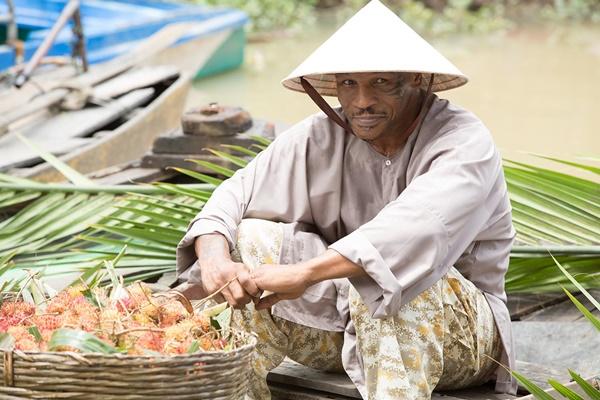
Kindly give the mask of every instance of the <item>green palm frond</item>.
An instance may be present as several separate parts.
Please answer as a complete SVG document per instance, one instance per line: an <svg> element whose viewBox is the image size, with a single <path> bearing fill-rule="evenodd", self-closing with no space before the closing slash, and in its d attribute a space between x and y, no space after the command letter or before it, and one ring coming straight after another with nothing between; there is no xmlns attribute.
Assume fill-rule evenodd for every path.
<svg viewBox="0 0 600 400"><path fill-rule="evenodd" d="M505 287L507 292L521 292L534 293L555 292L562 291L561 286L572 290L577 289L570 280L557 269L554 259L550 256L544 257L534 256L532 257L511 257L509 271L506 277ZM572 255L568 256L557 256L557 260L563 265L565 269L578 279L580 284L586 288L600 287L600 265L598 256L583 256Z"/></svg>
<svg viewBox="0 0 600 400"><path fill-rule="evenodd" d="M535 293L560 291L561 285L570 290L575 288L572 282L556 268L550 253L560 255L559 260L566 270L577 276L583 286L587 288L600 287L600 195L600 184L594 181L535 166L507 160L504 169L513 211L513 223L517 231L517 241L512 251L509 269L506 279L506 290L510 292L524 292ZM588 171L594 168L580 163L562 162ZM555 161L560 160L543 157Z"/></svg>
<svg viewBox="0 0 600 400"><path fill-rule="evenodd" d="M600 244L600 184L587 180L569 175L537 167L511 161L507 161L504 169L513 211L513 221L518 233L517 239L520 243L534 245L542 244L547 245L596 245Z"/></svg>
<svg viewBox="0 0 600 400"><path fill-rule="evenodd" d="M24 199L30 204L11 217L0 222L0 257L16 250L15 270L31 267L63 271L88 268L98 260L114 257L125 243L129 248L119 268L140 274L151 275L174 268L175 248L189 222L209 199L214 188L223 181L216 176L232 176L234 170L206 161L195 161L198 165L213 171L213 176L182 168L174 168L179 172L203 183L190 185L159 183L151 185L93 186L46 184L0 175L0 212L3 205ZM506 161L505 173L513 209L514 224L517 230L517 242L511 255L510 267L506 279L506 290L512 292L537 292L560 291L562 286L572 291L575 287L554 265L548 250L557 255L564 268L577 277L585 288L600 287L600 206L598 202L600 187L598 183L570 175L517 162ZM214 150L210 151L239 168L257 153L251 148L224 145L226 151ZM261 150L270 143L266 138L257 139L256 149ZM141 272L145 261L148 271ZM584 169L585 164L576 163Z"/></svg>

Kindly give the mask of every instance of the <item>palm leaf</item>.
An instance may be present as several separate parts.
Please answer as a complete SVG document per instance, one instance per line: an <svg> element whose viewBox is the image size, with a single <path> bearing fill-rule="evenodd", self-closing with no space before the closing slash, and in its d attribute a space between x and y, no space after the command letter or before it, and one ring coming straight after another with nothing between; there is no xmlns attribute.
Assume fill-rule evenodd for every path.
<svg viewBox="0 0 600 400"><path fill-rule="evenodd" d="M183 168L174 167L170 168L182 174L193 178L203 182L217 186L223 182L223 180L218 178L187 169Z"/></svg>
<svg viewBox="0 0 600 400"><path fill-rule="evenodd" d="M270 145L272 141L269 139L262 136L254 135L252 135L251 138L257 142L259 147L260 146L266 147Z"/></svg>
<svg viewBox="0 0 600 400"><path fill-rule="evenodd" d="M564 397L570 400L584 400L581 396L569 388L563 385L557 381L553 379L549 379L548 382L554 389Z"/></svg>
<svg viewBox="0 0 600 400"><path fill-rule="evenodd" d="M563 274L567 277L580 292L584 294L589 301L595 306L598 311L600 311L600 303L594 299L591 295L563 266L553 257L552 257L557 266Z"/></svg>
<svg viewBox="0 0 600 400"><path fill-rule="evenodd" d="M148 259L148 274L167 268L175 268L175 247L189 222L209 199L221 179L184 169L176 169L183 174L211 184L186 185L159 183L153 185L93 186L41 184L15 178L0 179L0 206L15 196L28 195L29 200L47 192L15 215L0 223L0 247L5 249L0 256L16 249L15 268L20 269L28 266L64 271L93 267L95 260L105 259L118 253L125 243L130 248L118 270L131 271ZM570 290L576 288L554 265L546 250L550 248L567 270L578 277L581 287L588 288L600 286L597 274L600 270L600 228L597 195L600 189L596 182L525 164L508 161L505 168L514 214L514 223L518 233L518 243L511 255L510 266L506 279L506 291L560 291L561 285ZM235 171L209 162L197 161L198 164L213 171L215 175L231 176ZM245 165L246 159L221 151L212 152L237 166ZM255 151L239 146L222 146L245 156L256 156ZM29 225L45 230L38 236L30 229L31 237L17 233ZM88 203L101 196L113 195L112 201L97 201L97 207L83 208ZM70 221L76 223L70 228L61 228L61 217L68 218L70 214L76 214ZM263 149L271 142L261 137L252 148ZM62 214L59 205L70 205ZM15 247L16 240L26 239ZM86 193L88 198L74 197ZM38 220L50 224L48 229Z"/></svg>
<svg viewBox="0 0 600 400"><path fill-rule="evenodd" d="M0 332L0 350L9 351L10 351L14 350L15 340L13 336L8 333L4 332Z"/></svg>
<svg viewBox="0 0 600 400"><path fill-rule="evenodd" d="M594 327L600 331L600 320L596 317L575 297L566 289L564 289L565 292L570 299L584 316L591 322Z"/></svg>
<svg viewBox="0 0 600 400"><path fill-rule="evenodd" d="M44 150L36 144L20 134L21 133L15 132L16 137L37 153L47 162L55 168L70 181L75 184L80 186L93 185L91 180L69 166L50 153Z"/></svg>
<svg viewBox="0 0 600 400"><path fill-rule="evenodd" d="M104 342L95 336L89 333L84 331L66 328L61 328L54 332L48 344L48 351L55 351L65 347L69 347L74 348L84 353L114 354L119 352L116 348Z"/></svg>
<svg viewBox="0 0 600 400"><path fill-rule="evenodd" d="M188 160L195 163L200 166L210 169L210 170L227 177L232 177L235 172L235 171L208 161L200 160Z"/></svg>
<svg viewBox="0 0 600 400"><path fill-rule="evenodd" d="M546 392L540 387L531 381L521 374L515 371L511 371L511 373L530 393L534 395L535 398L542 400L556 400L551 395Z"/></svg>
<svg viewBox="0 0 600 400"><path fill-rule="evenodd" d="M228 153L211 149L207 149L208 151L217 156L225 160L229 161L233 164L237 166L242 168L246 166L249 162L245 159L240 157L238 157Z"/></svg>
<svg viewBox="0 0 600 400"><path fill-rule="evenodd" d="M600 391L592 386L590 383L585 380L579 375L573 371L569 369L569 373L573 379L584 391L588 395L591 400L600 400Z"/></svg>
<svg viewBox="0 0 600 400"><path fill-rule="evenodd" d="M255 157L258 153L244 147L236 145L232 145L222 144L221 147L236 151L240 153L251 157Z"/></svg>
<svg viewBox="0 0 600 400"><path fill-rule="evenodd" d="M596 174L600 174L600 168L589 165L569 161L556 158L537 154L533 154L538 157L549 160L566 165L572 166L578 168L592 172Z"/></svg>

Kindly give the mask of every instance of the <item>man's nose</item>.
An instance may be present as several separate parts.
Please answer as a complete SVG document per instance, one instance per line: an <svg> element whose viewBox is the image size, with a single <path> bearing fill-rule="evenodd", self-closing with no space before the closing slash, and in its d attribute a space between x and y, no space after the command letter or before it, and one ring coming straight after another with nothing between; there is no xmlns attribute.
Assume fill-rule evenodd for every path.
<svg viewBox="0 0 600 400"><path fill-rule="evenodd" d="M356 92L356 96L353 103L355 107L362 109L366 109L373 106L377 101L376 95L371 88L365 87L358 87L358 90Z"/></svg>

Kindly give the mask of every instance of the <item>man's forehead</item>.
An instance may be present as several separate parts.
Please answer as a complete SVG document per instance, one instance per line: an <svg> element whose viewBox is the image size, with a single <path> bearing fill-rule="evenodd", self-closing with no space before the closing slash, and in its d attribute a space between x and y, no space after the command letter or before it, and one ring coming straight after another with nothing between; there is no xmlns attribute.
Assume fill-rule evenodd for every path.
<svg viewBox="0 0 600 400"><path fill-rule="evenodd" d="M398 72L380 71L382 72L361 72L343 73L339 73L335 74L336 79L365 79L378 77L389 78L397 78L409 75L411 73Z"/></svg>

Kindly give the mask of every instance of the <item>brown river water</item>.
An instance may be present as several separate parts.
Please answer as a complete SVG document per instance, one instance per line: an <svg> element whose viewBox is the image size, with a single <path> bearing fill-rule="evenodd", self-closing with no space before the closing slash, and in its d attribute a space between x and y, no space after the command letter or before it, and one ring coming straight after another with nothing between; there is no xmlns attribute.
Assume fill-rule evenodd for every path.
<svg viewBox="0 0 600 400"><path fill-rule="evenodd" d="M553 25L526 27L492 34L448 37L428 40L471 79L464 87L438 94L476 113L490 129L504 156L513 159L527 159L523 152L539 153L564 158L591 157L600 158L600 25L574 25L557 23ZM222 104L243 106L255 117L292 124L319 110L306 95L285 90L279 82L335 31L339 23L325 18L296 36L280 37L261 43L250 43L247 47L245 64L241 69L196 82L188 100L188 107L214 101Z"/></svg>

